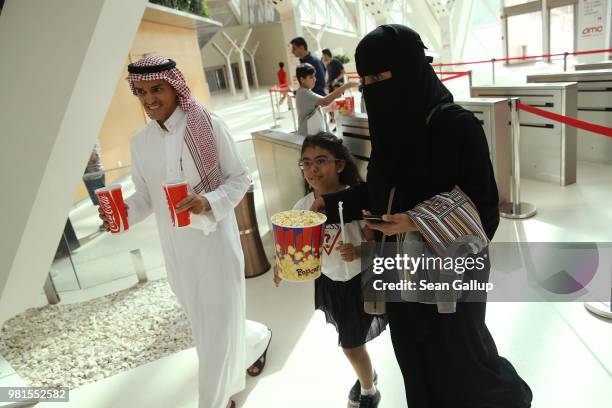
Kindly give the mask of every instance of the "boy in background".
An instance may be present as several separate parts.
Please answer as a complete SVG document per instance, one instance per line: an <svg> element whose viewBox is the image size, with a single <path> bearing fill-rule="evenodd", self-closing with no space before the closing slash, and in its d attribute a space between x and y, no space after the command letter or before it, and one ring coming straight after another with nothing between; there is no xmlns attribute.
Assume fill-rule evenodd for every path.
<svg viewBox="0 0 612 408"><path fill-rule="evenodd" d="M358 87L358 83L350 81L334 90L333 92L325 96L318 95L313 91L316 81L315 75L317 70L311 65L307 63L299 65L296 69L296 76L300 86L296 92L296 101L298 116L298 134L305 136L309 136L307 123L309 118L315 110L328 106L344 92L349 89Z"/></svg>

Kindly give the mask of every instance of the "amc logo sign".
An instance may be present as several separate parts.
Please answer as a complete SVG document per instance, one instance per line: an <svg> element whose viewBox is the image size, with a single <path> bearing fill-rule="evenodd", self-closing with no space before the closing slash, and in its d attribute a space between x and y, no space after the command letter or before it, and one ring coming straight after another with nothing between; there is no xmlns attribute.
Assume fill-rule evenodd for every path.
<svg viewBox="0 0 612 408"><path fill-rule="evenodd" d="M583 36L588 35L595 33L599 33L603 32L604 28L602 25L597 26L587 27L583 29L582 34Z"/></svg>

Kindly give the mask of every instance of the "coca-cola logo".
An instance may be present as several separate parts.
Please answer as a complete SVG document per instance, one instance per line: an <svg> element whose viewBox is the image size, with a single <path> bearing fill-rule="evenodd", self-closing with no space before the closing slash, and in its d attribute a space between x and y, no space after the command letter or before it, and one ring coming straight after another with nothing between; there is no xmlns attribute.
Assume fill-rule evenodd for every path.
<svg viewBox="0 0 612 408"><path fill-rule="evenodd" d="M100 205L103 211L106 216L107 223L111 232L119 232L120 228L115 219L114 212L111 203L110 196L103 194L99 196Z"/></svg>
<svg viewBox="0 0 612 408"><path fill-rule="evenodd" d="M582 35L586 35L595 33L599 33L603 32L604 28L602 25L598 25L600 26L593 26L584 28L582 32Z"/></svg>

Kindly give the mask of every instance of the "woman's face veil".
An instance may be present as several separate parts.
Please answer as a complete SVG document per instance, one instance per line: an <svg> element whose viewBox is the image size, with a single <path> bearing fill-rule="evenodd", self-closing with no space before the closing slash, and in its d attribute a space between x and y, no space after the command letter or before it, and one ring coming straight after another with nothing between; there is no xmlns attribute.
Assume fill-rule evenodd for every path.
<svg viewBox="0 0 612 408"><path fill-rule="evenodd" d="M390 137L386 131L391 131L395 134L411 130L421 133L428 113L439 103L452 101L452 96L436 76L425 54L425 47L418 33L402 25L391 24L380 26L365 36L358 44L355 55L357 71L361 77L391 71L391 78L363 86L363 92L369 118L372 122L369 127L384 138ZM389 129L389 124L394 124L393 129ZM404 139L399 134L395 139Z"/></svg>
<svg viewBox="0 0 612 408"><path fill-rule="evenodd" d="M361 77L390 71L392 77L363 86L363 93L368 115L372 151L368 171L368 180L374 179L392 186L408 183L414 188L419 184L426 183L422 176L428 164L428 156L426 138L426 119L431 110L440 103L453 101L452 96L437 77L425 54L425 46L417 32L401 25L392 24L380 26L365 36L357 46L355 57L357 71Z"/></svg>

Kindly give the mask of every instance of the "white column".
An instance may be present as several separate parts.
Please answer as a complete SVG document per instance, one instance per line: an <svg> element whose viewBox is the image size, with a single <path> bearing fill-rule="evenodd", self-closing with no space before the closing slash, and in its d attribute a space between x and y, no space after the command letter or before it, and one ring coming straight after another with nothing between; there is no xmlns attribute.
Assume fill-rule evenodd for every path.
<svg viewBox="0 0 612 408"><path fill-rule="evenodd" d="M439 17L439 23L441 43L441 48L439 52L440 56L440 60L437 62L444 63L449 63L453 62L453 42L451 26L450 20L450 16L447 12Z"/></svg>
<svg viewBox="0 0 612 408"><path fill-rule="evenodd" d="M299 61L291 52L289 41L294 38L299 36L303 36L303 31L300 18L299 0L289 0L288 1L278 2L275 3L275 7L279 14L286 46L286 54L288 81L293 84L294 88L298 86L295 76L295 71Z"/></svg>
<svg viewBox="0 0 612 408"><path fill-rule="evenodd" d="M64 0L7 0L0 16L0 76L3 80L0 101L2 136L0 140L0 190L5 198L2 204L2 244L0 248L0 323L31 306L37 301L48 272L85 166L124 68L131 45L144 11L146 0L90 0L86 1Z"/></svg>
<svg viewBox="0 0 612 408"><path fill-rule="evenodd" d="M357 0L356 5L356 16L355 18L357 26L356 28L358 36L361 37L365 36L366 32L366 20L365 22L366 17L364 7L364 3L363 5L364 0Z"/></svg>
<svg viewBox="0 0 612 408"><path fill-rule="evenodd" d="M452 61L457 61L462 60L471 22L474 9L475 0L459 0L452 6L451 15L451 31L453 40Z"/></svg>
<svg viewBox="0 0 612 408"><path fill-rule="evenodd" d="M313 31L306 27L304 27L304 29L314 40L316 44L316 53L321 53L322 49L321 42L322 37L325 33L325 31L328 27L328 23L326 22L320 27L318 32L315 34ZM308 51L314 51L311 47Z"/></svg>
<svg viewBox="0 0 612 408"><path fill-rule="evenodd" d="M225 61L227 74L226 77L229 84L230 90L232 95L236 95L236 91L231 64L231 54L232 50L231 46L230 49L227 53L220 48L215 42L211 42L212 46L223 56Z"/></svg>
<svg viewBox="0 0 612 408"><path fill-rule="evenodd" d="M245 99L250 99L250 90L244 55L244 49L252 32L252 28L249 28L245 34L243 39L240 45L239 45L233 40L228 36L226 32L222 33L224 37L228 40L238 54L239 58L239 66L241 83Z"/></svg>
<svg viewBox="0 0 612 408"><path fill-rule="evenodd" d="M251 51L249 50L245 47L244 51L248 54L251 62L251 65L254 83L255 88L259 88L259 84L255 60L255 54L260 44L259 40Z"/></svg>

